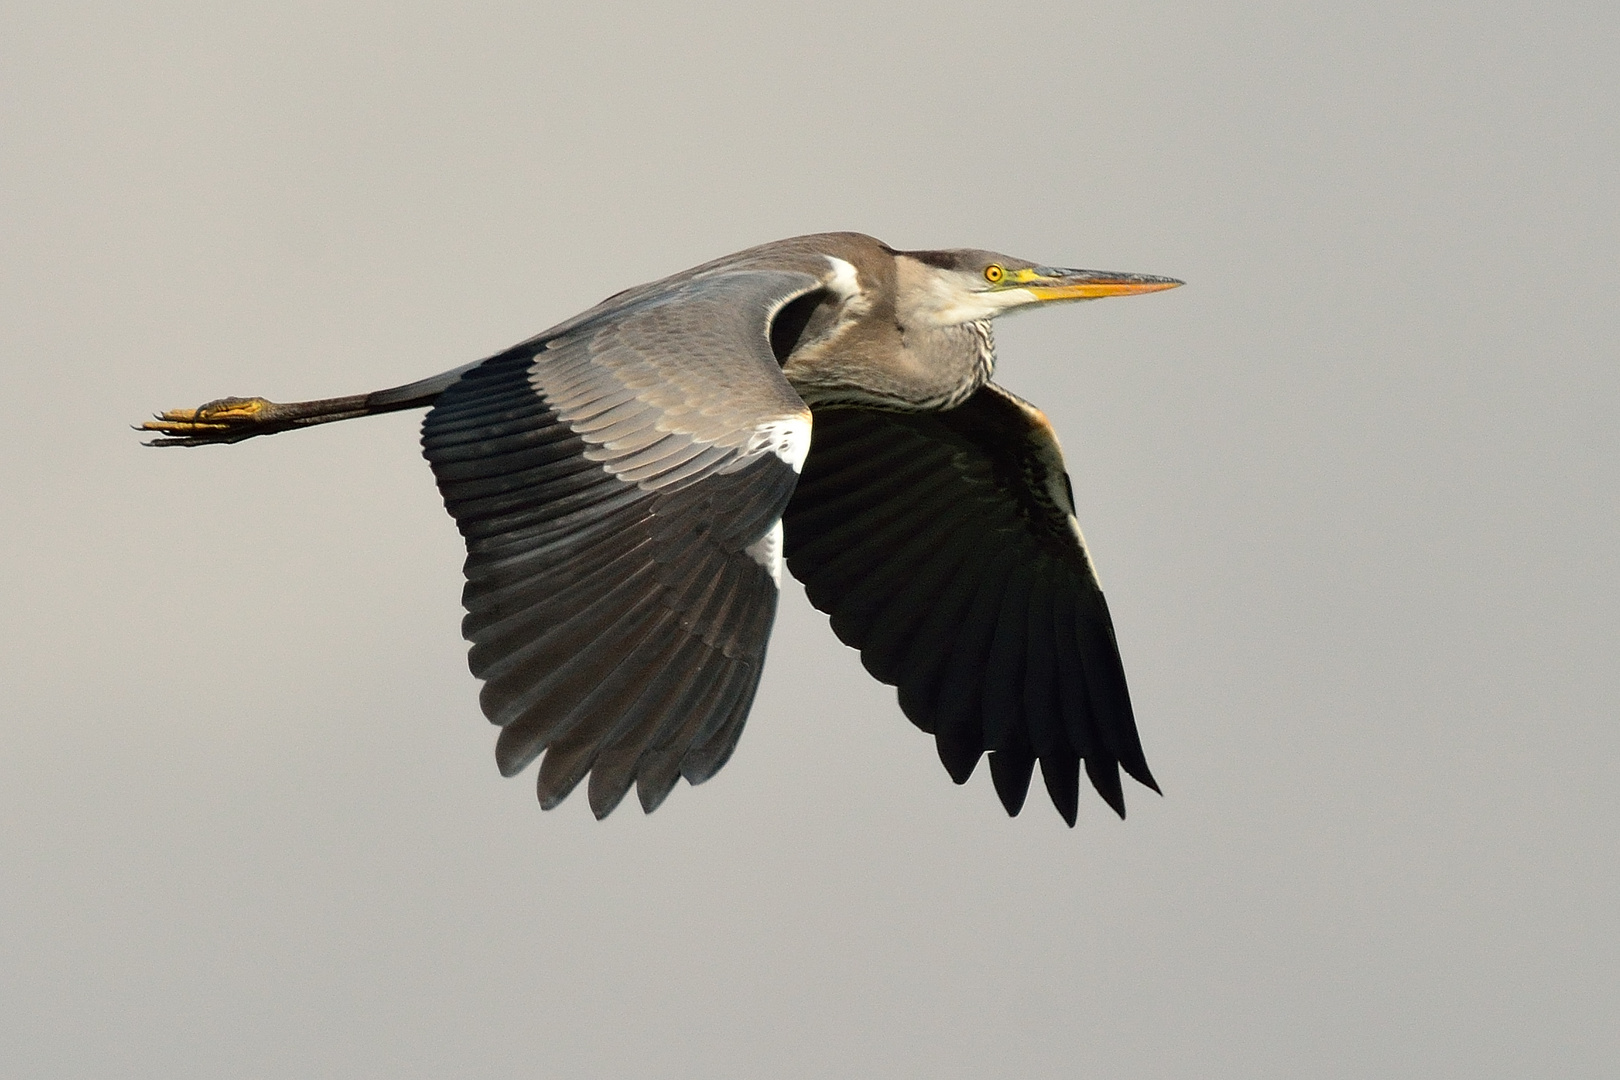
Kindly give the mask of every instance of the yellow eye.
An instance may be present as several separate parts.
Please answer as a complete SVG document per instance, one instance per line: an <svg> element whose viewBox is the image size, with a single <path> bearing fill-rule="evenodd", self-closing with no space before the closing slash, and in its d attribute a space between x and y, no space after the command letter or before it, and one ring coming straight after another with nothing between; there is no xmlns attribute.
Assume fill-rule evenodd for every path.
<svg viewBox="0 0 1620 1080"><path fill-rule="evenodd" d="M1003 267L998 264L992 264L984 270L984 276L987 281L993 284L1001 282L1005 276L1005 271Z"/></svg>

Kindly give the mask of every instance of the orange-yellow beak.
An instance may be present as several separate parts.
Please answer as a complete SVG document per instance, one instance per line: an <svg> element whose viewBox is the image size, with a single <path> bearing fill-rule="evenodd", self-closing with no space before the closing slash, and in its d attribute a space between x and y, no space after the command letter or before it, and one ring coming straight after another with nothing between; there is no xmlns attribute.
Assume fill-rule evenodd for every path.
<svg viewBox="0 0 1620 1080"><path fill-rule="evenodd" d="M1038 267L1009 272L1003 287L1023 289L1040 301L1084 300L1162 291L1180 286L1185 283L1173 278L1136 274Z"/></svg>

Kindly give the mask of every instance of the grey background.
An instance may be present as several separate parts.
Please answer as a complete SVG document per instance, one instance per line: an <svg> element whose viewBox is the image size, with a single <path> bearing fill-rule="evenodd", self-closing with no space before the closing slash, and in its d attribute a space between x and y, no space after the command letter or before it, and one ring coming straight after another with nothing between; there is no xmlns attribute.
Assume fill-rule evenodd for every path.
<svg viewBox="0 0 1620 1080"><path fill-rule="evenodd" d="M862 1076L1595 1077L1620 1073L1617 566L1618 9L1613 4L548 4L8 5L0 51L0 441L0 1075L22 1077ZM1047 409L1066 443L1086 529L1108 588L1161 798L1134 787L1125 824L1092 798L1072 833L1040 798L1007 821L982 770L960 791L892 701L790 587L749 731L722 775L644 818L631 806L598 825L579 796L542 815L531 782L499 779L458 632L461 552L404 414L205 452L145 451L124 424L230 392L293 399L393 386L498 350L618 289L766 239L832 228L864 229L897 246L988 246L1045 262L1182 276L1185 290L1012 318L1000 326L1001 380Z"/></svg>

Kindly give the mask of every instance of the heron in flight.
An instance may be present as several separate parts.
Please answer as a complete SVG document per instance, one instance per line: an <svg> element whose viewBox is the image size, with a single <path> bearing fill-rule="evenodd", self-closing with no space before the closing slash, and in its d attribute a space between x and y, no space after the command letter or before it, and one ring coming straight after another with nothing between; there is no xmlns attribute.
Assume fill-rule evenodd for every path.
<svg viewBox="0 0 1620 1080"><path fill-rule="evenodd" d="M539 758L538 799L550 810L588 776L588 803L600 819L635 786L645 812L656 809L683 775L693 785L712 777L731 756L755 697L785 565L874 677L897 688L901 711L933 739L951 779L963 784L986 753L995 789L1009 814L1020 812L1037 762L1054 806L1071 827L1076 821L1080 769L1115 812L1125 814L1119 770L1158 791L1142 753L1108 608L1074 514L1073 496L1054 431L1041 411L993 382L993 318L1029 306L1166 290L1182 283L1170 278L1054 268L982 250L899 251L860 233L826 233L767 243L624 292L501 353L419 382L363 395L296 403L232 397L162 414L142 426L160 447L210 445L378 413L427 407L421 445L466 544L463 630L484 713L500 729L495 757L508 777Z"/></svg>

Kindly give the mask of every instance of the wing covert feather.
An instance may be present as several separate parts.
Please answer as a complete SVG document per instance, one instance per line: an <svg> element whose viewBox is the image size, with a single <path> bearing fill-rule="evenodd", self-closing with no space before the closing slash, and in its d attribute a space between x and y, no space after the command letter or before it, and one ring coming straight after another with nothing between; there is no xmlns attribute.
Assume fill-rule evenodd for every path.
<svg viewBox="0 0 1620 1080"><path fill-rule="evenodd" d="M780 544L771 540L790 497L809 434L809 411L784 379L768 342L769 319L783 302L822 283L812 272L758 270L678 277L659 290L635 290L558 329L472 367L441 395L423 425L423 450L467 545L464 631L484 713L501 728L496 761L508 776L543 756L536 784L542 806L553 808L587 776L591 809L605 817L635 784L649 813L684 774L693 784L714 775L734 748L756 691L778 595Z"/></svg>

